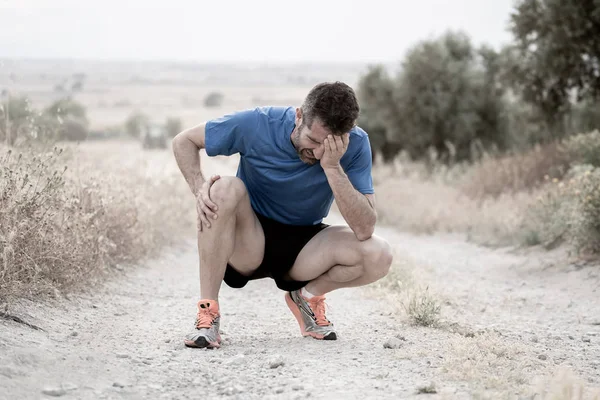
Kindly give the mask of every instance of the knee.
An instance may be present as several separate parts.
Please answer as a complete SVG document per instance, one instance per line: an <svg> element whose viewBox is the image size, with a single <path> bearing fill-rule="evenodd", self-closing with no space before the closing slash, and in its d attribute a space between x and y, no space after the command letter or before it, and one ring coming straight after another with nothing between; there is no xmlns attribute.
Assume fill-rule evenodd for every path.
<svg viewBox="0 0 600 400"><path fill-rule="evenodd" d="M385 240L377 236L373 236L366 241L363 250L363 260L364 272L372 276L373 279L377 280L385 277L388 273L393 260L393 253L391 245Z"/></svg>
<svg viewBox="0 0 600 400"><path fill-rule="evenodd" d="M243 197L247 195L247 191L245 185L242 180L236 177L228 176L226 177L222 177L213 184L210 189L210 198L221 210L235 207Z"/></svg>

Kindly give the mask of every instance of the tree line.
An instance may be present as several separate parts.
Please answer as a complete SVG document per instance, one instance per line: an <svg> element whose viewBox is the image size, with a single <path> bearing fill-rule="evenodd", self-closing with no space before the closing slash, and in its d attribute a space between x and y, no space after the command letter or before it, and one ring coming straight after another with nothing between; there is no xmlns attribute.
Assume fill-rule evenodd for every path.
<svg viewBox="0 0 600 400"><path fill-rule="evenodd" d="M357 90L362 111L359 123L369 134L374 153L382 153L384 160L392 160L401 150L414 159L433 158L446 162L473 160L485 153L499 153L559 140L569 135L600 128L600 0L517 0L511 13L508 26L512 36L511 43L498 50L486 45L476 47L468 35L459 31L449 31L435 39L420 41L407 51L396 74L391 74L383 65L372 65L360 79Z"/></svg>

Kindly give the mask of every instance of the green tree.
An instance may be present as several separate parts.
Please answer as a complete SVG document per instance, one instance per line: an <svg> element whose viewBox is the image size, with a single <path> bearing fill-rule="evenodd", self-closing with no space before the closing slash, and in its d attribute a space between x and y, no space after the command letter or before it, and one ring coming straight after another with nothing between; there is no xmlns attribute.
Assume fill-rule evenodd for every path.
<svg viewBox="0 0 600 400"><path fill-rule="evenodd" d="M392 114L391 109L395 107L392 97L393 83L391 79L382 65L374 65L369 67L365 75L360 78L358 85L357 94L361 110L358 122L358 125L368 132L373 155L380 152L383 156L385 161L388 161L395 156L395 151L389 151L390 147L394 147L393 138L388 134L388 130L386 124L388 117Z"/></svg>
<svg viewBox="0 0 600 400"><path fill-rule="evenodd" d="M518 94L527 102L535 106L543 119L547 133L545 140L551 140L562 136L567 132L568 126L566 117L570 110L572 101L580 101L585 98L600 99L600 0L518 0L511 15L510 28L516 42L506 50L511 61L505 73L507 79Z"/></svg>
<svg viewBox="0 0 600 400"><path fill-rule="evenodd" d="M435 40L422 41L409 50L395 79L389 79L381 67L371 69L361 80L358 89L365 127L374 131L376 136L383 137L374 147L386 150L388 159L399 150L404 150L414 158L424 158L432 148L445 161L468 159L475 154L474 149L497 147L504 148L507 144L506 107L499 74L500 66L499 55L490 48L484 47L478 50L474 48L468 36L462 33L449 32Z"/></svg>

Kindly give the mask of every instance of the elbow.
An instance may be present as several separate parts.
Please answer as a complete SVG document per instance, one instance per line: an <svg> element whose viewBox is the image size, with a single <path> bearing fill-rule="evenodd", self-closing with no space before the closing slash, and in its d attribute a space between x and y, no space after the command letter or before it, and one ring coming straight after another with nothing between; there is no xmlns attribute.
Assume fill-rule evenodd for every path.
<svg viewBox="0 0 600 400"><path fill-rule="evenodd" d="M369 223L362 227L354 231L355 235L359 241L365 241L369 239L373 236L375 228L377 217L376 213L374 213L372 218L369 222Z"/></svg>
<svg viewBox="0 0 600 400"><path fill-rule="evenodd" d="M171 141L172 147L174 148L179 144L183 137L183 132L181 132L176 135L175 135Z"/></svg>
<svg viewBox="0 0 600 400"><path fill-rule="evenodd" d="M367 227L360 230L355 231L355 235L359 241L365 241L369 239L373 236L374 232L374 226L369 226L371 227Z"/></svg>

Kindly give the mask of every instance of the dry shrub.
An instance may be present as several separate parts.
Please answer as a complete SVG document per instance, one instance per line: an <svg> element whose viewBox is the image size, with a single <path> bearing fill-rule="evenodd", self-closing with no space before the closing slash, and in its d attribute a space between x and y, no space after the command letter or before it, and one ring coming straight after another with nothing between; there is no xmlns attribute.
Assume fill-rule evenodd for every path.
<svg viewBox="0 0 600 400"><path fill-rule="evenodd" d="M137 145L106 143L101 145L87 145L64 152L58 149L47 152L32 149L19 155L5 149L0 171L0 298L7 299L16 296L31 297L66 290L87 282L113 266L133 262L155 254L164 245L172 243L184 234L192 232L194 220L187 210L193 210L193 202L187 188L178 175L174 164L170 169L164 159L145 160Z"/></svg>
<svg viewBox="0 0 600 400"><path fill-rule="evenodd" d="M489 399L512 398L505 394L525 393L530 380L544 372L545 366L535 355L530 353L524 345L518 342L510 341L493 332L477 334L473 339L457 335L449 341L444 361L443 371L450 377L462 381L469 382L469 386L476 390L483 390L488 394L480 397Z"/></svg>
<svg viewBox="0 0 600 400"><path fill-rule="evenodd" d="M553 374L537 383L532 390L533 393L527 398L538 400L600 400L600 388L591 388L579 377L574 374L572 370L561 368Z"/></svg>
<svg viewBox="0 0 600 400"><path fill-rule="evenodd" d="M568 171L571 160L571 155L561 144L553 143L541 147L537 147L529 152L513 155L508 155L498 158L492 158L488 157L474 164L465 175L460 187L469 197L480 198L488 196L497 197L503 194L512 192L527 191L544 182L544 177L561 178Z"/></svg>
<svg viewBox="0 0 600 400"><path fill-rule="evenodd" d="M374 181L376 187L378 214L382 222L401 229L417 233L454 232L467 233L473 241L490 245L515 244L515 233L520 228L524 213L536 199L527 193L507 193L494 198L474 199L466 195L457 187L461 177L461 171L440 169L431 173L425 173L420 164L404 163L399 166L377 166L374 171Z"/></svg>
<svg viewBox="0 0 600 400"><path fill-rule="evenodd" d="M403 306L412 323L419 326L430 327L436 327L439 323L441 310L441 306L438 300L429 291L428 287L423 290L421 289L416 289L409 292Z"/></svg>
<svg viewBox="0 0 600 400"><path fill-rule="evenodd" d="M575 135L568 138L565 142L565 147L572 159L576 160L578 164L589 165L596 167L600 167L600 131L596 130L589 133Z"/></svg>
<svg viewBox="0 0 600 400"><path fill-rule="evenodd" d="M595 168L591 166L577 166L572 169L566 179L560 181L556 179L550 181L546 187L546 192L537 198L537 204L533 205L527 215L524 225L524 229L528 236L537 238L548 247L552 247L566 241L580 253L595 254L600 254L600 168Z"/></svg>

